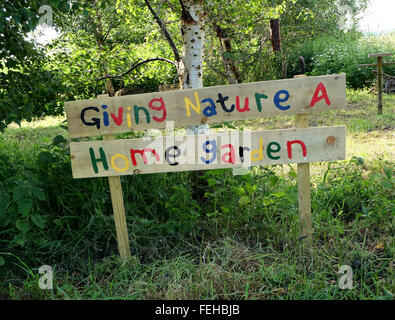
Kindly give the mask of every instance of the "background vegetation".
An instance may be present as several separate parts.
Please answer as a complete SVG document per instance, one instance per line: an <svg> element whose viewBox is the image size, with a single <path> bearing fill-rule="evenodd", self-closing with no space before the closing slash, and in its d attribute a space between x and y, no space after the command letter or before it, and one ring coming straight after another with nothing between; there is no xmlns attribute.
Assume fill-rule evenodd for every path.
<svg viewBox="0 0 395 320"><path fill-rule="evenodd" d="M233 176L231 170L206 171L196 184L196 177L189 172L122 177L128 227L133 257L125 263L118 259L115 231L107 178L72 180L63 110L63 101L90 98L105 92L104 82L96 80L104 74L103 64L109 74L118 74L128 69L133 61L160 56L170 58L171 51L142 1L118 0L115 6L112 1L52 1L56 26L63 33L51 44L44 46L26 40L25 35L37 25L39 1L6 2L0 14L0 106L0 223L0 298L13 299L393 299L395 290L394 270L395 232L393 139L395 95L384 95L384 114L376 116L375 97L366 88L374 78L369 68L358 68L359 63L371 63L366 54L381 51L395 51L395 35L365 36L354 29L346 30L337 28L342 15L341 4L346 4L357 13L365 7L366 1L294 1L254 1L208 2L204 85L228 84L222 59L226 56L235 62L243 82L282 78L287 65L287 78L300 73L298 57L303 56L306 63L306 74L313 75L347 72L347 110L311 115L311 126L347 125L347 161L312 164L313 252L307 253L301 249L298 231L296 167L292 165L255 167L247 176ZM154 62L143 66L113 84L117 88L132 87L135 92L156 91L159 84L177 82L175 69L169 64ZM230 123L230 128L255 130L294 127L293 116ZM178 22L177 1L152 1L161 11L178 45L182 46ZM270 41L269 18L280 17L283 50L273 54ZM46 291L38 288L38 268L45 263L54 267L54 290ZM352 266L354 271L354 290L340 290L338 286L338 269L343 263ZM232 43L232 51L223 53L216 35L218 23ZM98 14L105 36L101 50L98 45ZM394 69L387 67L384 72L394 74Z"/></svg>

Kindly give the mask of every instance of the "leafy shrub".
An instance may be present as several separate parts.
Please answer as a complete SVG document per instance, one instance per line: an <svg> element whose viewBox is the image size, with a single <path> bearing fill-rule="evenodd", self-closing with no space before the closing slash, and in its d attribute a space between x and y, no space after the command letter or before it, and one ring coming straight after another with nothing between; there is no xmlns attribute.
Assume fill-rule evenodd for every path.
<svg viewBox="0 0 395 320"><path fill-rule="evenodd" d="M394 37L389 36L363 36L360 34L351 32L344 34L339 34L337 37L333 36L316 38L306 42L300 46L299 51L295 50L288 58L291 74L295 74L299 73L299 68L297 55L300 55L304 57L306 65L306 73L310 75L319 75L339 73L346 73L346 78L347 86L354 89L366 87L370 81L374 81L376 77L371 71L372 68L357 66L361 64L377 63L376 59L368 58L368 54L382 52L395 52L395 44ZM383 71L389 74L395 75L395 66L384 66Z"/></svg>

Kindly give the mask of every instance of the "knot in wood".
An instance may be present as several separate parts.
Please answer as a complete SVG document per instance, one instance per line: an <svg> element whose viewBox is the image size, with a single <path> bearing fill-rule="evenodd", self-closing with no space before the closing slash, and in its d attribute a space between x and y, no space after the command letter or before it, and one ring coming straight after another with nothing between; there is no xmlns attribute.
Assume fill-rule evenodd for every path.
<svg viewBox="0 0 395 320"><path fill-rule="evenodd" d="M335 143L336 139L334 136L328 136L326 140L327 144L332 145Z"/></svg>

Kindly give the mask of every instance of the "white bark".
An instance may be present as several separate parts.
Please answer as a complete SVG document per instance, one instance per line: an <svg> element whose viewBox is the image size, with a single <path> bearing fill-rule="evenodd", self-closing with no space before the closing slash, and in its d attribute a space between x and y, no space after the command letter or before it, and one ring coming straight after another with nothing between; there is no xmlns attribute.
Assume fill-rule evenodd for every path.
<svg viewBox="0 0 395 320"><path fill-rule="evenodd" d="M201 1L195 0L185 0L183 1L187 14L183 16L181 30L183 37L183 60L185 69L182 78L183 89L192 88L199 88L203 86L203 68L204 48L205 40L204 17L203 6Z"/></svg>
<svg viewBox="0 0 395 320"><path fill-rule="evenodd" d="M203 87L203 64L205 40L204 17L203 3L199 0L184 0L183 2L185 11L182 18L181 32L183 37L183 50L182 61L179 70L182 80L182 89L199 88ZM187 128L195 134L202 133L208 133L209 128L208 125L202 125L198 126L191 126Z"/></svg>

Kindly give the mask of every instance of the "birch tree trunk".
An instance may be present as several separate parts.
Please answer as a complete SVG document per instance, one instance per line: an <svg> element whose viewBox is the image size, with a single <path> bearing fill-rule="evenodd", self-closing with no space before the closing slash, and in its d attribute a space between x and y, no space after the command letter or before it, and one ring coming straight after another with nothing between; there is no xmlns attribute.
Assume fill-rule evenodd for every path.
<svg viewBox="0 0 395 320"><path fill-rule="evenodd" d="M203 1L201 0L184 0L180 2L182 6L181 28L181 32L183 40L183 48L182 59L179 64L178 70L182 85L182 89L199 88L203 87L203 68L205 39L204 16ZM200 132L204 133L208 133L208 125L203 125L199 126L191 126L187 128L196 134Z"/></svg>
<svg viewBox="0 0 395 320"><path fill-rule="evenodd" d="M182 59L184 65L180 67L182 82L182 89L195 88L199 88L203 86L203 68L204 50L205 38L204 19L203 0L183 0L183 10L181 22L181 32L183 39L183 50Z"/></svg>

